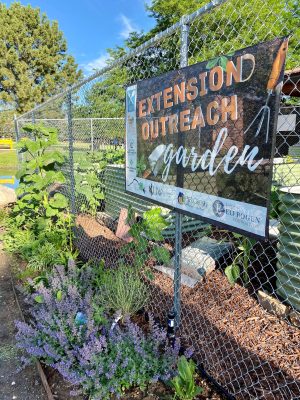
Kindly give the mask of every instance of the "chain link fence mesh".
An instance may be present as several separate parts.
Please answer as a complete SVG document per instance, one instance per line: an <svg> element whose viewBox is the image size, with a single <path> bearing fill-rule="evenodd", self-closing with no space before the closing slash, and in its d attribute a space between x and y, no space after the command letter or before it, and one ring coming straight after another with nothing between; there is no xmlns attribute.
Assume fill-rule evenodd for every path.
<svg viewBox="0 0 300 400"><path fill-rule="evenodd" d="M300 85L299 28L292 32L293 21L299 17L298 1L275 2L228 0L212 2L192 15L184 18L180 22L81 83L17 119L17 136L22 138L22 127L30 121L56 127L59 133L58 150L64 153L66 160L65 166L66 184L59 189L69 196L76 219L76 244L84 260L105 261L106 267L113 267L122 262L131 264L138 255L151 272L144 277L151 296L146 308L165 323L167 312L177 303L181 305L179 334L185 344L194 346L197 362L230 394L239 399L300 399L300 315L300 142ZM149 201L141 200L125 192L125 129L124 118L126 86L139 80L156 76L182 66L182 27L188 27L188 47L185 55L188 65L209 59L280 36L291 35L276 140L272 192L270 241L258 242L184 215L182 219L182 235L178 237L176 213L167 209L161 209L170 225L163 231L163 240L145 240L143 250L134 254L123 254L124 243L115 233L126 228L123 212L131 205L138 216L156 206ZM235 190L229 182L217 183L205 175L192 174L186 178L193 187L204 185L211 194L218 194L218 187L223 184L223 190ZM159 245L169 251L172 261L166 266L151 257L144 256ZM237 284L230 284L224 271L227 265L239 264L241 275ZM178 244L183 249L180 260L182 274L174 274L175 248ZM190 277L200 280L195 286L190 284ZM211 272L199 279L199 270Z"/></svg>

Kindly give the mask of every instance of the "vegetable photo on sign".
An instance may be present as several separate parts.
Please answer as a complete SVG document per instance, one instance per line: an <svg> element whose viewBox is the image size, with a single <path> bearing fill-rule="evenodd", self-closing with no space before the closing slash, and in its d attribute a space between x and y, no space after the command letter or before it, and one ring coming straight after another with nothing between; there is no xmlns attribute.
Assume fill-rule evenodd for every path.
<svg viewBox="0 0 300 400"><path fill-rule="evenodd" d="M266 238L268 229L268 207L270 194L274 140L276 133L278 110L288 44L288 38L276 38L275 40L258 44L212 60L199 63L149 79L141 81L127 88L126 105L126 190L166 206L207 220L219 226L258 238Z"/></svg>

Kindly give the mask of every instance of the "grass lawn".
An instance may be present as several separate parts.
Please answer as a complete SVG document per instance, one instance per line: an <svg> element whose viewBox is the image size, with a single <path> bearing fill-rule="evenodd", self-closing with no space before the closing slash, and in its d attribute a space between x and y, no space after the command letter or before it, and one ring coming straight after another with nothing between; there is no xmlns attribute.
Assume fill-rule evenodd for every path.
<svg viewBox="0 0 300 400"><path fill-rule="evenodd" d="M17 169L17 165L18 163L16 150L1 150L0 148L0 170L4 169L6 170L10 169L9 170Z"/></svg>

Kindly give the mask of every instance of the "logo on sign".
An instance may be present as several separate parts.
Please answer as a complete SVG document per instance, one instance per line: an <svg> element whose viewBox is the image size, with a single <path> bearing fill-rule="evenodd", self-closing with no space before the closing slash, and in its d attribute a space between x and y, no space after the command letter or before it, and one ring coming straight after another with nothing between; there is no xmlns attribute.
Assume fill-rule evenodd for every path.
<svg viewBox="0 0 300 400"><path fill-rule="evenodd" d="M184 195L181 191L178 195L178 203L180 204L184 204Z"/></svg>
<svg viewBox="0 0 300 400"><path fill-rule="evenodd" d="M214 214L218 217L222 217L225 213L225 208L224 204L220 200L216 200L213 204L213 210Z"/></svg>
<svg viewBox="0 0 300 400"><path fill-rule="evenodd" d="M135 90L128 90L127 93L127 111L130 112L134 112L135 110L135 102L136 94Z"/></svg>

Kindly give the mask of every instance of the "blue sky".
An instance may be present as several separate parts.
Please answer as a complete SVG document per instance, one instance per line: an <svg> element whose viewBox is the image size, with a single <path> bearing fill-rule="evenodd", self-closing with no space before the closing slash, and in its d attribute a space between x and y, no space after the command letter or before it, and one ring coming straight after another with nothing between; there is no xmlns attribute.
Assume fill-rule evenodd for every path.
<svg viewBox="0 0 300 400"><path fill-rule="evenodd" d="M100 68L104 66L107 55L106 49L118 45L122 44L132 30L142 30L147 31L154 26L154 20L148 16L145 8L145 4L150 0L53 0L21 0L20 2L25 5L29 4L34 7L39 7L43 13L44 11L50 20L57 20L62 31L63 31L68 43L68 52L74 56L78 64L84 71L85 75L91 74L94 68ZM13 1L3 1L8 5Z"/></svg>

